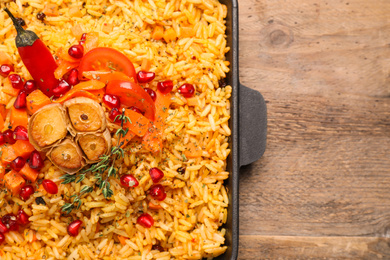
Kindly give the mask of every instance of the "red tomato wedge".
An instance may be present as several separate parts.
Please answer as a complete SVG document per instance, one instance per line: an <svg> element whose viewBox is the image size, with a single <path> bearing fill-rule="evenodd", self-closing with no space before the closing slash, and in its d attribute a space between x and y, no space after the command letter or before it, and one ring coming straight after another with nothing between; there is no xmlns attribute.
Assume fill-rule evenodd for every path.
<svg viewBox="0 0 390 260"><path fill-rule="evenodd" d="M123 73L131 78L136 79L136 73L134 67L132 63L125 55L118 51L114 49L106 47L99 47L93 49L83 56L80 62L79 69L79 78L84 80L83 72L90 71L114 71Z"/></svg>
<svg viewBox="0 0 390 260"><path fill-rule="evenodd" d="M106 87L106 94L110 94L114 95L119 96L122 105L129 107L134 106L145 112L144 116L153 121L155 117L156 108L154 103L152 99L148 93L140 86L136 83L128 81L120 80L113 80L108 83Z"/></svg>

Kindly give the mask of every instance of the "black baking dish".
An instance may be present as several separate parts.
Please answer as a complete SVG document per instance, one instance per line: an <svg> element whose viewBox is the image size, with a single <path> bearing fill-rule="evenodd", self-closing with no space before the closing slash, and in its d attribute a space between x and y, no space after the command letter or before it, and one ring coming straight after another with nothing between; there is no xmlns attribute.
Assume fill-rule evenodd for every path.
<svg viewBox="0 0 390 260"><path fill-rule="evenodd" d="M266 145L267 119L266 105L262 96L259 92L246 87L240 84L239 79L239 65L238 60L239 56L238 37L239 28L238 21L238 4L237 0L220 0L221 3L227 5L226 31L227 39L227 43L231 50L227 53L226 58L230 63L230 71L227 75L226 80L227 84L232 86L231 107L231 115L230 126L232 133L230 140L231 153L227 160L227 169L230 173L230 177L226 182L230 204L228 210L228 219L225 227L227 231L225 243L228 247L227 251L222 255L214 259L223 260L230 260L237 259L238 254L239 228L239 195L238 190L239 174L239 170L241 166L247 165L257 160L263 155Z"/></svg>

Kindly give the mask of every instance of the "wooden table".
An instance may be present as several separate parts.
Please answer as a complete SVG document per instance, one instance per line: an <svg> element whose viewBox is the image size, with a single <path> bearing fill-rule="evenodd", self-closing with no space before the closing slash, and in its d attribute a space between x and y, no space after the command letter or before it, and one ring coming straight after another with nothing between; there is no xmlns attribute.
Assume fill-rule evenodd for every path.
<svg viewBox="0 0 390 260"><path fill-rule="evenodd" d="M240 30L240 78L242 83L261 92L265 98L268 108L268 132L267 149L262 159L240 170L240 236L239 259L331 259L349 258L358 259L390 259L390 4L390 0L239 0Z"/></svg>

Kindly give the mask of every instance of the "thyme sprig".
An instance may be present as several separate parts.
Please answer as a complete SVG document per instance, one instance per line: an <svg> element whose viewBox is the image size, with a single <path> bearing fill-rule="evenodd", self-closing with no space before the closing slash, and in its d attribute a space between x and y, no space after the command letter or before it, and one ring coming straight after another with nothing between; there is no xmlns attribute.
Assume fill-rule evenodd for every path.
<svg viewBox="0 0 390 260"><path fill-rule="evenodd" d="M66 174L60 177L63 179L62 184L68 184L73 182L78 183L82 182L86 178L86 174L90 173L94 175L95 181L94 186L99 187L102 191L104 198L109 198L113 195L113 191L110 187L109 179L112 177L117 178L118 169L115 167L115 163L118 157L123 159L124 155L124 151L122 147L125 142L120 140L125 137L129 130L128 128L124 129L124 123L130 122L131 124L130 118L125 115L125 111L123 108L122 114L117 116L114 121L118 120L121 122L120 127L115 134L118 138L117 145L112 147L110 152L108 155L104 155L100 157L100 161L92 165L88 168L81 171L81 174L75 175ZM88 193L90 193L95 189L91 186L86 185L80 190L79 194L75 194L69 197L72 199L71 203L66 203L61 207L63 212L69 214L74 208L79 209L82 204L82 196Z"/></svg>

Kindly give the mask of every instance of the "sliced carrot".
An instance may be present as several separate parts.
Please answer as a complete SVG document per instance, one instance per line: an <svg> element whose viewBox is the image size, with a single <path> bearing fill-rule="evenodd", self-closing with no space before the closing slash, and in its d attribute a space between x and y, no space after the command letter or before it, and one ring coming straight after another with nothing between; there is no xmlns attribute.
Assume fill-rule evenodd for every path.
<svg viewBox="0 0 390 260"><path fill-rule="evenodd" d="M31 168L28 163L25 163L25 164L21 170L19 172L25 179L31 181L31 182L35 182L39 174L39 172Z"/></svg>
<svg viewBox="0 0 390 260"><path fill-rule="evenodd" d="M77 67L79 66L79 62L72 62L61 59L58 61L57 62L58 66L54 72L55 77L58 79L62 78L66 73L72 69Z"/></svg>
<svg viewBox="0 0 390 260"><path fill-rule="evenodd" d="M17 195L20 191L20 189L24 186L26 182L20 174L13 170L11 170L11 171L4 175L4 178L5 184L8 190L10 190L13 195Z"/></svg>
<svg viewBox="0 0 390 260"><path fill-rule="evenodd" d="M7 165L14 160L17 156L12 145L6 144L4 146L3 144L1 151L2 151L1 156L1 161L3 165Z"/></svg>
<svg viewBox="0 0 390 260"><path fill-rule="evenodd" d="M8 111L9 110L7 110L5 105L0 105L0 114L2 115L3 119L5 119L7 115Z"/></svg>
<svg viewBox="0 0 390 260"><path fill-rule="evenodd" d="M13 63L11 62L11 58L8 54L3 51L0 51L0 64L9 64Z"/></svg>
<svg viewBox="0 0 390 260"><path fill-rule="evenodd" d="M2 115L0 113L0 127L1 129L4 125L5 121Z"/></svg>
<svg viewBox="0 0 390 260"><path fill-rule="evenodd" d="M27 130L28 118L27 111L24 109L17 109L12 106L11 108L10 119L10 125L12 126L12 130L14 130L14 128L20 125L25 127Z"/></svg>
<svg viewBox="0 0 390 260"><path fill-rule="evenodd" d="M97 97L96 98L100 101L98 102L101 102L103 97L105 93L105 89L103 88L104 89L92 90L86 90Z"/></svg>
<svg viewBox="0 0 390 260"><path fill-rule="evenodd" d="M151 60L145 58L142 60L141 67L141 71L149 71L149 70L151 66L151 62L152 64Z"/></svg>
<svg viewBox="0 0 390 260"><path fill-rule="evenodd" d="M190 106L200 106L201 104L199 99L200 98L196 96L194 97L189 98L185 99L187 100L187 105Z"/></svg>
<svg viewBox="0 0 390 260"><path fill-rule="evenodd" d="M97 97L93 94L87 91L83 90L72 89L66 93L66 94L53 102L58 103L62 103L70 99L77 97L84 97L92 99L98 102L99 101Z"/></svg>
<svg viewBox="0 0 390 260"><path fill-rule="evenodd" d="M45 106L51 103L51 102L50 98L45 95L41 90L37 89L38 90L35 90L27 96L26 101L27 106L27 110L30 115L35 113L36 111Z"/></svg>
<svg viewBox="0 0 390 260"><path fill-rule="evenodd" d="M69 9L69 16L72 17L77 17L81 18L82 17L82 13L79 7L73 7ZM75 37L78 39L80 39L80 37ZM74 36L76 36L75 34Z"/></svg>
<svg viewBox="0 0 390 260"><path fill-rule="evenodd" d="M12 85L8 78L6 78L3 83L3 85L2 92L3 92L7 94L15 97L18 96L19 90L16 89L12 87Z"/></svg>
<svg viewBox="0 0 390 260"><path fill-rule="evenodd" d="M152 38L156 40L159 40L163 38L164 34L164 28L161 26L157 25L154 29L151 35Z"/></svg>
<svg viewBox="0 0 390 260"><path fill-rule="evenodd" d="M92 79L92 80L87 81L83 81L73 87L74 90L97 90L101 89L105 87L105 83L102 82L97 80Z"/></svg>
<svg viewBox="0 0 390 260"><path fill-rule="evenodd" d="M32 144L28 141L21 140L17 140L12 146L16 155L16 156L20 156L26 159L29 157L29 156L35 149Z"/></svg>
<svg viewBox="0 0 390 260"><path fill-rule="evenodd" d="M184 155L188 158L197 158L202 156L202 150L199 144L195 142L191 141L186 145L186 147L184 153Z"/></svg>
<svg viewBox="0 0 390 260"><path fill-rule="evenodd" d="M0 164L0 185L3 185L4 183L5 167L6 166L1 163Z"/></svg>
<svg viewBox="0 0 390 260"><path fill-rule="evenodd" d="M118 237L117 235L118 239L122 245L126 245L126 241L128 238L118 235Z"/></svg>
<svg viewBox="0 0 390 260"><path fill-rule="evenodd" d="M156 210L162 209L162 206L153 204L151 201L149 201L148 206L149 209Z"/></svg>
<svg viewBox="0 0 390 260"><path fill-rule="evenodd" d="M83 30L80 24L78 24L74 25L71 29L72 35L77 39L81 39L82 33L83 35ZM79 11L81 15L81 11L79 9L78 7L74 7L69 10L70 15L72 16L72 14L70 13L72 9L75 9ZM77 13L77 11L73 12L76 13Z"/></svg>
<svg viewBox="0 0 390 260"><path fill-rule="evenodd" d="M45 196L47 193L48 192L44 189L43 184L40 184L38 187L37 192L40 192L44 194Z"/></svg>
<svg viewBox="0 0 390 260"><path fill-rule="evenodd" d="M125 109L125 115L130 118L130 122L126 122L124 125L125 128L127 128L136 135L139 136L144 136L145 134L148 130L149 122L152 122L147 118L145 117L141 114L129 109Z"/></svg>
<svg viewBox="0 0 390 260"><path fill-rule="evenodd" d="M189 27L180 27L181 37L185 38L189 37L193 37L194 36L194 32L193 28Z"/></svg>
<svg viewBox="0 0 390 260"><path fill-rule="evenodd" d="M56 4L46 4L43 10L43 13L48 16L58 16L58 5Z"/></svg>
<svg viewBox="0 0 390 260"><path fill-rule="evenodd" d="M132 131L129 130L124 137L121 137L120 142L119 141L121 147L123 148L126 147L127 144L132 140L135 135Z"/></svg>
<svg viewBox="0 0 390 260"><path fill-rule="evenodd" d="M56 56L60 58L62 60L64 60L72 63L76 63L80 61L79 59L76 59L70 56L67 50L61 47L57 50L56 55Z"/></svg>
<svg viewBox="0 0 390 260"><path fill-rule="evenodd" d="M154 153L161 151L163 147L162 136L162 132L159 128L158 130L153 123L150 123L148 126L148 130L144 136L143 135L142 143L145 149L146 149Z"/></svg>
<svg viewBox="0 0 390 260"><path fill-rule="evenodd" d="M134 82L134 79L121 72L115 71L84 71L82 74L84 78L98 80L106 84L110 81L115 80L122 80Z"/></svg>
<svg viewBox="0 0 390 260"><path fill-rule="evenodd" d="M164 32L163 37L164 39L167 43L172 41L176 40L177 35L176 34L175 30L172 28L170 28Z"/></svg>
<svg viewBox="0 0 390 260"><path fill-rule="evenodd" d="M99 33L95 32L90 32L86 34L86 39L83 45L84 47L84 54L85 54L91 50L97 47L98 47L99 39Z"/></svg>
<svg viewBox="0 0 390 260"><path fill-rule="evenodd" d="M113 31L114 26L112 24L104 23L102 27L102 31L108 34Z"/></svg>
<svg viewBox="0 0 390 260"><path fill-rule="evenodd" d="M159 91L156 91L156 99L155 103L156 109L155 124L158 129L162 129L165 123L165 121L169 114L168 110L171 103L171 93L163 94Z"/></svg>

